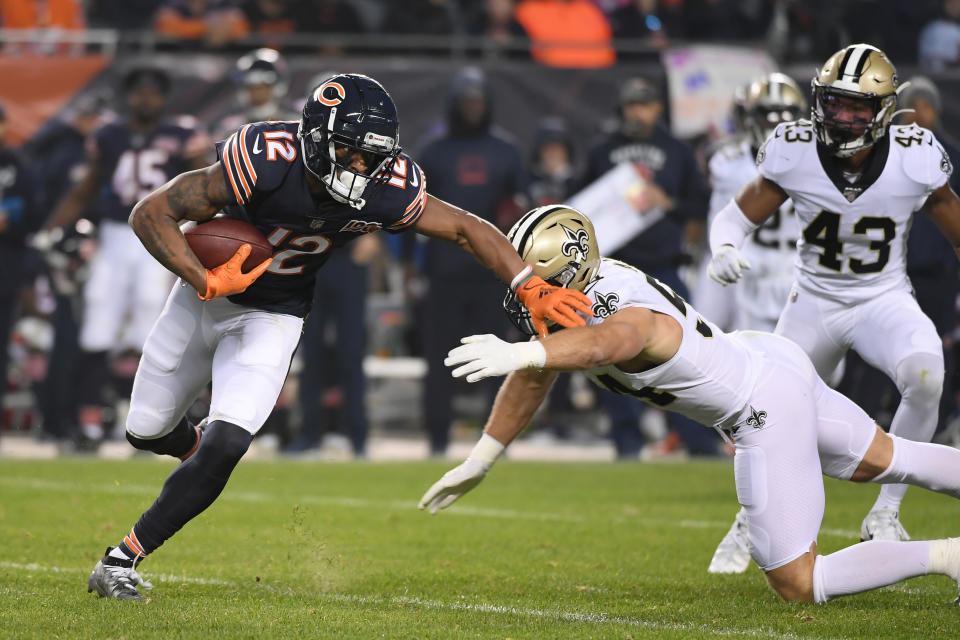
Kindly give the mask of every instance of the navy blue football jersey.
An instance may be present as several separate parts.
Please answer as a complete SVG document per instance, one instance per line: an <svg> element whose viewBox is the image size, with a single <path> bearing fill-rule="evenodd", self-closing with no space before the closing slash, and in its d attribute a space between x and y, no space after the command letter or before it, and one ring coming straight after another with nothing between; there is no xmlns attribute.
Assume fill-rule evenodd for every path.
<svg viewBox="0 0 960 640"><path fill-rule="evenodd" d="M215 147L235 203L224 209L227 215L250 222L266 236L274 248L273 261L268 270L244 292L229 298L232 302L265 310L300 316L307 315L313 297L315 274L328 258L329 253L363 234L383 229L394 233L411 227L422 213L426 200L426 179L417 164L405 154L399 154L388 181L368 184L363 194L366 203L361 210L337 201L324 190L319 195L311 193L296 134L299 121L248 123Z"/></svg>
<svg viewBox="0 0 960 640"><path fill-rule="evenodd" d="M105 178L99 198L91 210L102 218L126 222L134 205L144 197L189 168L190 159L203 153L202 145L209 145L209 139L196 131L190 118L181 118L176 121L163 122L151 132L146 134L133 132L124 122L106 124L94 132L88 150L89 158L100 167Z"/></svg>

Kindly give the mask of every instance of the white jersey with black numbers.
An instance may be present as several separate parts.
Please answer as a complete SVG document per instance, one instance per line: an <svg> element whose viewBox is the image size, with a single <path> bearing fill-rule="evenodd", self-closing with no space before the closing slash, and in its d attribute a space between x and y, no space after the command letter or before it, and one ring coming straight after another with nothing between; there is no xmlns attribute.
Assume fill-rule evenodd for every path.
<svg viewBox="0 0 960 640"><path fill-rule="evenodd" d="M593 304L594 316L586 319L589 326L599 324L618 311L630 307L640 307L671 316L679 322L684 332L678 352L667 362L638 373L626 373L612 365L592 369L584 373L595 383L614 392L632 396L656 406L685 415L707 426L729 427L742 413L756 384L759 368L759 355L742 345L735 334L726 334L715 325L701 317L684 299L658 280L631 266L615 260L604 258L594 281L589 284L585 292Z"/></svg>
<svg viewBox="0 0 960 640"><path fill-rule="evenodd" d="M802 230L797 253L797 277L799 286L815 294L843 302L861 302L891 290L911 290L906 272L905 247L913 213L921 207L932 191L944 185L953 170L944 149L930 131L914 125L894 126L875 145L873 156L859 176L846 175L835 158L817 143L814 127L808 120L780 124L757 154L757 166L761 175L780 186L792 200Z"/></svg>
<svg viewBox="0 0 960 640"><path fill-rule="evenodd" d="M741 248L741 254L751 263L751 269L744 271L742 279L734 288L737 309L734 326L739 329L773 328L787 300L794 278L794 263L799 228L792 203L789 199L747 238ZM732 200L744 186L758 175L754 154L748 141L740 141L720 148L711 158L708 164L712 192L710 203L710 225L715 214Z"/></svg>

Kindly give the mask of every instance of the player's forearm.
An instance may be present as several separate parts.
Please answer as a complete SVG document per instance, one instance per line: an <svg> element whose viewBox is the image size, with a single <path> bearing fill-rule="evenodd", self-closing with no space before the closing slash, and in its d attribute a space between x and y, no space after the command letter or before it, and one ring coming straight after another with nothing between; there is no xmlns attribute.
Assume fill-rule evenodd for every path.
<svg viewBox="0 0 960 640"><path fill-rule="evenodd" d="M491 413L483 431L505 446L510 444L527 425L546 396L557 375L555 372L540 370L522 370L509 374L497 394Z"/></svg>
<svg viewBox="0 0 960 640"><path fill-rule="evenodd" d="M541 341L546 352L545 367L557 371L586 370L627 361L637 356L643 349L644 345L635 330L627 324L610 323L591 327L576 327L553 333Z"/></svg>
<svg viewBox="0 0 960 640"><path fill-rule="evenodd" d="M465 214L463 222L457 240L458 244L475 258L478 262L491 271L504 283L511 283L512 279L526 267L524 263L505 236L492 224L471 214Z"/></svg>
<svg viewBox="0 0 960 640"><path fill-rule="evenodd" d="M218 163L204 169L191 171L178 176L139 202L134 208L129 219L130 225L150 253L169 270L191 285L202 295L206 290L206 271L187 243L179 227L179 223L184 220L203 221L211 219L219 210L229 202L225 192L226 188Z"/></svg>

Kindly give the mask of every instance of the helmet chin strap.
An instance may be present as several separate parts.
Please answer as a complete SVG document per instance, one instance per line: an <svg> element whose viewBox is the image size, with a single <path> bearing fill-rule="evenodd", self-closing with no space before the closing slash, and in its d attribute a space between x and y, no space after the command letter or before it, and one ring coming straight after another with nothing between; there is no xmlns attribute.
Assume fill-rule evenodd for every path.
<svg viewBox="0 0 960 640"><path fill-rule="evenodd" d="M352 182L349 186L339 178L347 169L338 169L336 162L336 152L334 143L330 141L328 148L328 153L331 170L323 179L328 191L334 199L358 209L362 209L366 202L361 197L369 179L352 172L347 172L354 177Z"/></svg>
<svg viewBox="0 0 960 640"><path fill-rule="evenodd" d="M358 210L362 209L366 203L364 199L360 197L366 186L368 179L360 176L355 176L352 187L346 185L337 175L337 169L334 165L329 173L322 178L328 192L335 200L348 205Z"/></svg>

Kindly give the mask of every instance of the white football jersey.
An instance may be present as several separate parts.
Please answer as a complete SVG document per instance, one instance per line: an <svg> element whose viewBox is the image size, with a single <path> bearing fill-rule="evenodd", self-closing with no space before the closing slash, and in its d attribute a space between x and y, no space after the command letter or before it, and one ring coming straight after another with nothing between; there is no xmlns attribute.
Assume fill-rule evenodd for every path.
<svg viewBox="0 0 960 640"><path fill-rule="evenodd" d="M744 270L742 279L733 287L736 299L737 319L734 326L739 329L759 329L775 325L789 294L794 278L794 264L799 228L792 203L789 199L770 218L747 238L741 248L741 254L751 263L751 269ZM710 205L710 224L717 212L728 204L744 186L758 175L754 154L747 140L724 146L712 156L709 162L709 173L712 189Z"/></svg>
<svg viewBox="0 0 960 640"><path fill-rule="evenodd" d="M648 370L637 373L626 373L612 365L594 368L584 373L596 384L615 392L636 397L653 405L683 414L705 425L726 427L741 414L753 390L759 370L759 355L741 344L733 335L722 332L717 326L701 317L685 300L659 281L631 266L615 260L604 258L593 282L584 291L593 303L594 316L585 318L589 326L599 324L619 310L629 307L642 307L671 316L679 322L684 332L679 350L670 360Z"/></svg>
<svg viewBox="0 0 960 640"><path fill-rule="evenodd" d="M953 170L948 157L931 132L915 125L893 126L875 146L874 157L855 182L850 182L834 158L817 145L814 127L809 120L780 124L757 154L757 164L760 174L780 186L791 198L802 230L797 253L798 285L812 293L844 302L864 301L890 290L910 290L910 283L906 275L905 248L913 212L920 208L932 192L946 182Z"/></svg>

